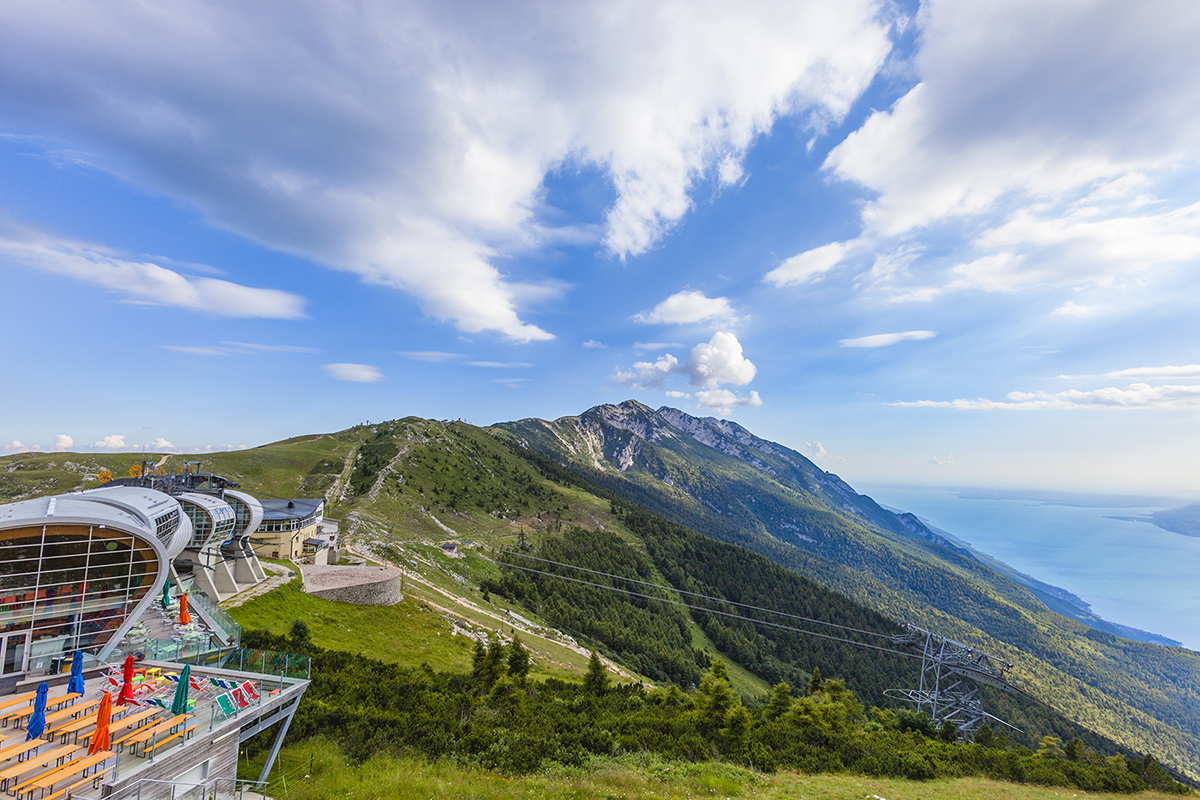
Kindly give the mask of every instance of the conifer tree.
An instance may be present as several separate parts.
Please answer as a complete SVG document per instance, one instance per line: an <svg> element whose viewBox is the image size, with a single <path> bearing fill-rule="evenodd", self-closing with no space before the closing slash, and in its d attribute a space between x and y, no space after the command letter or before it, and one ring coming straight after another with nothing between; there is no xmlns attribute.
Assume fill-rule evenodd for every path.
<svg viewBox="0 0 1200 800"><path fill-rule="evenodd" d="M607 672L597 652L593 649L589 661L588 670L585 676L583 685L586 692L596 696L602 696L607 689L608 681Z"/></svg>

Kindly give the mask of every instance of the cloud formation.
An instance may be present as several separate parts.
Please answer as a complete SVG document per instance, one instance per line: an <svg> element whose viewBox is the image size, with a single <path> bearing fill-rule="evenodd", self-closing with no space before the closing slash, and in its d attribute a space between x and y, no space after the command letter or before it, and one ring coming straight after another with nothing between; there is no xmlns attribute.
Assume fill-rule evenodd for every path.
<svg viewBox="0 0 1200 800"><path fill-rule="evenodd" d="M924 330L915 330L913 331L878 334L839 340L839 346L850 348L878 348L892 345L905 341L917 341L929 339L937 336L936 332Z"/></svg>
<svg viewBox="0 0 1200 800"><path fill-rule="evenodd" d="M778 267L767 274L764 279L778 286L786 286L801 285L819 279L839 264L847 253L847 244L835 242L803 252L786 260Z"/></svg>
<svg viewBox="0 0 1200 800"><path fill-rule="evenodd" d="M712 388L722 384L744 385L752 381L757 372L756 366L744 357L742 346L734 334L726 332L717 332L708 343L701 343L692 348L686 366L690 385L705 388Z"/></svg>
<svg viewBox="0 0 1200 800"><path fill-rule="evenodd" d="M961 292L1021 292L1047 288L1108 286L1121 281L1142 281L1161 271L1200 260L1200 161L1192 144L1200 134L1200 62L1194 56L1194 43L1200 36L1200 5L1171 2L1155 14L1112 0L1042 7L1018 0L973 5L936 0L921 6L919 48L911 66L918 83L890 107L876 111L829 153L824 165L831 176L860 186L868 193L861 210L862 234L855 240L830 244L799 254L765 276L778 285L803 284L839 265L858 271L857 288L894 302L926 302ZM1057 314L1085 316L1092 308L1068 303Z"/></svg>
<svg viewBox="0 0 1200 800"><path fill-rule="evenodd" d="M0 220L0 258L16 262L96 285L126 297L131 302L175 307L219 316L242 318L303 319L305 300L300 296L281 290L249 287L228 281L207 277L189 277L153 263L130 261L99 245L71 241L42 231Z"/></svg>
<svg viewBox="0 0 1200 800"><path fill-rule="evenodd" d="M886 405L906 407L951 408L971 410L992 410L1001 409L1024 410L1057 410L1087 408L1114 409L1169 409L1200 408L1200 386L1175 386L1171 385L1153 386L1139 382L1123 388L1112 387L1086 391L1070 390L1055 393L1041 392L1010 392L1005 401L995 401L982 398L971 400L934 401L930 400L893 402Z"/></svg>
<svg viewBox="0 0 1200 800"><path fill-rule="evenodd" d="M113 434L105 436L101 441L93 443L92 448L103 451L118 452L126 451L131 447L125 443L126 436Z"/></svg>
<svg viewBox="0 0 1200 800"><path fill-rule="evenodd" d="M737 314L726 297L709 298L702 291L686 290L672 295L648 311L642 312L633 317L633 321L644 324L683 324L705 322L732 324L738 321Z"/></svg>
<svg viewBox="0 0 1200 800"><path fill-rule="evenodd" d="M816 133L840 122L880 68L892 46L879 1L793 2L614 4L597 0L567 4L366 3L351 10L338 3L259 5L180 2L157 14L135 5L79 4L68 14L39 0L12 0L0 13L0 124L36 119L75 150L89 150L91 162L147 188L185 201L214 223L267 245L414 294L426 312L468 333L493 330L514 341L549 339L552 334L520 317L522 299L556 289L547 283L500 275L497 258L568 232L546 229L542 178L561 164L582 164L599 170L614 186L616 199L606 212L601 244L618 258L634 257L652 247L688 212L698 184L730 185L743 179L742 159L752 142L786 114ZM228 285L190 282L202 305L233 292Z"/></svg>
<svg viewBox="0 0 1200 800"><path fill-rule="evenodd" d="M333 363L323 365L324 370L328 376L340 381L359 382L377 382L383 380L384 376L377 367L365 364L349 363Z"/></svg>
<svg viewBox="0 0 1200 800"><path fill-rule="evenodd" d="M1105 377L1116 378L1145 378L1149 377L1170 378L1195 378L1200 377L1200 365L1169 366L1131 368L1105 373Z"/></svg>
<svg viewBox="0 0 1200 800"><path fill-rule="evenodd" d="M700 405L728 415L735 406L758 406L763 402L755 390L747 396L741 396L727 389L717 388L724 384L744 385L752 381L757 372L756 366L744 356L742 346L734 334L727 332L717 332L708 343L700 343L693 347L686 362L681 363L673 354L665 354L652 362L635 362L630 370L618 370L610 379L619 385L648 390L663 390L672 376L687 376L689 385L703 390L691 394L675 390L667 392L667 396L673 398L692 397Z"/></svg>
<svg viewBox="0 0 1200 800"><path fill-rule="evenodd" d="M52 448L56 451L64 451L70 449L74 444L73 437L65 434L56 435L54 447Z"/></svg>

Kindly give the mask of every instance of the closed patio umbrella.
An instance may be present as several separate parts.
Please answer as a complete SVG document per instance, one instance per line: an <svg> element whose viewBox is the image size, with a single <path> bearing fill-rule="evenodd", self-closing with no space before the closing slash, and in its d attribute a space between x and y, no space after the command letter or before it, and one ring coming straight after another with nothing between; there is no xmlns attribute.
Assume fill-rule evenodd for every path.
<svg viewBox="0 0 1200 800"><path fill-rule="evenodd" d="M185 625L189 624L191 620L191 617L188 611L188 595L185 593L180 596L180 605L179 620L180 624Z"/></svg>
<svg viewBox="0 0 1200 800"><path fill-rule="evenodd" d="M85 694L85 686L82 673L83 669L83 654L81 650L77 650L73 656L70 681L68 685L68 692L78 694Z"/></svg>
<svg viewBox="0 0 1200 800"><path fill-rule="evenodd" d="M190 671L190 665L185 665L179 675L179 679L170 712L174 715L179 715L187 712L188 702Z"/></svg>
<svg viewBox="0 0 1200 800"><path fill-rule="evenodd" d="M104 691L97 714L96 729L88 748L88 755L94 755L99 752L108 750L110 746L110 737L109 728L111 716L112 698L110 693Z"/></svg>
<svg viewBox="0 0 1200 800"><path fill-rule="evenodd" d="M123 678L121 687L116 701L117 705L125 705L133 701L133 680L134 660L132 655L128 655L125 660L123 668Z"/></svg>
<svg viewBox="0 0 1200 800"><path fill-rule="evenodd" d="M43 681L39 685L36 691L34 710L27 726L26 742L40 737L45 730L47 698L49 687L47 682Z"/></svg>
<svg viewBox="0 0 1200 800"><path fill-rule="evenodd" d="M167 579L163 588L163 593L161 601L162 608L165 610L169 607L170 601L170 592L171 584L169 579Z"/></svg>

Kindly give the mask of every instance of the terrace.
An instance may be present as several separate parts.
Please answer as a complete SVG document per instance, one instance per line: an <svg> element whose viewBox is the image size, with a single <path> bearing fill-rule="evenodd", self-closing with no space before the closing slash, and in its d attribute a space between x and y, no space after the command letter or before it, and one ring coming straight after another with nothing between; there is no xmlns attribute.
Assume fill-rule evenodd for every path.
<svg viewBox="0 0 1200 800"><path fill-rule="evenodd" d="M29 720L32 715L36 683L27 681L9 695L0 696L0 788L19 800L56 800L60 798L150 798L180 796L187 787L197 787L202 796L230 797L240 789L234 782L239 744L283 720L270 761L275 754L309 681L309 659L305 656L239 648L195 659L209 662L190 666L189 707L185 714L172 714L171 707L184 665L177 661L144 660L137 664L134 699L130 705L114 705L122 680L119 664L86 673L83 694L67 694L68 675L51 677L44 733L26 742ZM109 748L89 757L87 749L96 732L97 706L104 691L114 699Z"/></svg>

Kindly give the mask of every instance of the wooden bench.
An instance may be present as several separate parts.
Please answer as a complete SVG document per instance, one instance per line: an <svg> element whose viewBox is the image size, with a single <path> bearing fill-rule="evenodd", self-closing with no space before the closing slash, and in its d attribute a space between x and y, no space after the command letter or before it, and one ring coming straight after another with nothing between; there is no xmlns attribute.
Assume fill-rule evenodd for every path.
<svg viewBox="0 0 1200 800"><path fill-rule="evenodd" d="M75 704L46 715L45 720L45 731L49 733L59 726L88 713L99 705L99 699L94 699Z"/></svg>
<svg viewBox="0 0 1200 800"><path fill-rule="evenodd" d="M24 761L26 758L36 754L37 748L48 743L44 739L36 738L28 741L21 741L17 743L0 750L0 761L4 761L15 757L20 761Z"/></svg>
<svg viewBox="0 0 1200 800"><path fill-rule="evenodd" d="M94 755L81 757L68 762L61 766L41 774L16 786L10 793L15 795L20 800L26 794L32 800L34 793L39 791L44 794L48 790L52 790L54 785L62 781L69 780L80 774L86 775L88 769L101 764L115 755L110 751L103 751Z"/></svg>
<svg viewBox="0 0 1200 800"><path fill-rule="evenodd" d="M36 696L36 691L32 691L16 695L14 695L0 699L0 712L7 713L6 709L10 710L16 707L20 704L31 704Z"/></svg>
<svg viewBox="0 0 1200 800"><path fill-rule="evenodd" d="M152 738L165 733L174 733L176 728L181 726L194 715L181 714L153 725L144 727L131 736L124 738L120 744L127 746L134 755L138 755L136 747L140 744L145 746Z"/></svg>
<svg viewBox="0 0 1200 800"><path fill-rule="evenodd" d="M63 721L53 728L48 729L45 734L48 739L53 741L54 737L61 735L64 745L69 738L77 741L79 733L90 726L94 727L98 718L98 712L92 712L80 718Z"/></svg>
<svg viewBox="0 0 1200 800"><path fill-rule="evenodd" d="M21 776L34 770L44 771L52 762L56 766L60 766L67 760L75 755L84 748L77 746L66 746L43 752L0 771L0 790L7 791L10 785L18 783Z"/></svg>
<svg viewBox="0 0 1200 800"><path fill-rule="evenodd" d="M156 727L164 720L151 718L140 721L140 723L121 736L112 740L111 744L112 748L117 749L119 753L126 742L141 733ZM153 709L154 713L158 713L159 709Z"/></svg>
<svg viewBox="0 0 1200 800"><path fill-rule="evenodd" d="M67 795L91 781L94 788L100 779L111 771L111 767L95 773L73 784L58 790L52 794L41 798L41 800L57 800L65 795Z"/></svg>
<svg viewBox="0 0 1200 800"><path fill-rule="evenodd" d="M199 725L196 723L184 729L179 730L162 739L154 737L143 748L143 757L152 755L154 751L160 749L177 738L183 737L184 739L189 738Z"/></svg>

